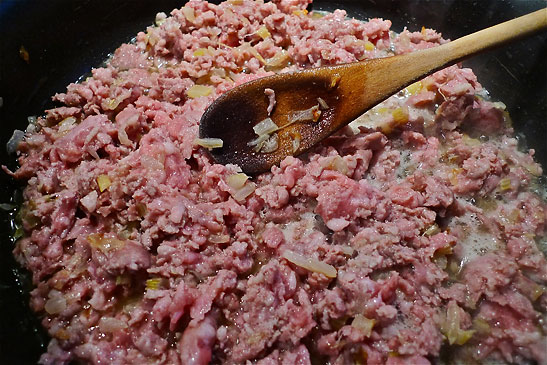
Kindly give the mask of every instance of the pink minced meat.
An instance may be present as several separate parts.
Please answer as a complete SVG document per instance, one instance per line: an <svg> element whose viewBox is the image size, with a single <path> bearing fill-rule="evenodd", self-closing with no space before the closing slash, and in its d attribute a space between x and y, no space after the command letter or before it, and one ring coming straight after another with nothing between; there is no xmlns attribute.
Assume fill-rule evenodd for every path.
<svg viewBox="0 0 547 365"><path fill-rule="evenodd" d="M243 199L233 199L237 192L227 181L239 171L237 166L214 164L206 150L194 144L201 115L216 97L237 85L273 73L410 52L447 42L436 31L390 33L390 21L378 19L363 22L348 18L342 9L320 17L303 12L310 0L247 1L214 4L193 0L138 35L135 43L121 46L106 67L95 69L85 82L70 85L53 99L64 104L38 120L40 132L29 133L19 146L20 167L13 176L27 181L21 215L25 236L16 243L15 255L20 263L31 271L35 287L30 300L52 339L40 363L57 364L74 362L199 364L214 363L303 364L315 363L421 364L436 363L442 354L471 364L483 360L512 363L547 362L544 316L547 311L547 262L537 243L545 237L546 202L532 192L542 169L533 161L533 152L519 152L502 107L477 95L486 95L471 70L455 66L439 71L367 113L364 119L392 127L389 135L357 124L328 139L301 158L287 157L280 165L250 180L251 193ZM186 92L196 84L206 84L212 93L191 99ZM403 125L395 120L395 110L409 120ZM273 109L275 90L265 92ZM265 26L270 34L264 39L256 33Z"/></svg>
<svg viewBox="0 0 547 365"><path fill-rule="evenodd" d="M275 93L275 92L273 89L267 88L264 91L265 94L268 98L268 103L267 112L270 116L276 104Z"/></svg>

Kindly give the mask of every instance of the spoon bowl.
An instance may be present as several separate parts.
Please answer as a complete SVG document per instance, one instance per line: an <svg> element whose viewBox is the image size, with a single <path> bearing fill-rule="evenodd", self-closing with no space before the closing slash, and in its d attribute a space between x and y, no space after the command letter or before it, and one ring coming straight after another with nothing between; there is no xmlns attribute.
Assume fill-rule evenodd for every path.
<svg viewBox="0 0 547 365"><path fill-rule="evenodd" d="M401 55L333 66L314 68L296 72L288 72L258 79L239 86L220 96L205 112L200 123L200 138L221 138L224 146L210 150L211 155L218 163L225 164L230 163L239 165L245 173L254 174L266 171L290 155L299 155L340 129L368 110L410 84L436 71L468 57L547 28L547 9L542 9L527 15L508 21L436 47ZM264 152L252 143L258 139L253 127L269 117L278 128L270 134L277 138L276 147L272 151ZM300 111L307 111L313 108L318 112L317 118L294 121L294 115ZM264 92L269 89L274 90L276 103L272 113L268 114L269 97Z"/></svg>

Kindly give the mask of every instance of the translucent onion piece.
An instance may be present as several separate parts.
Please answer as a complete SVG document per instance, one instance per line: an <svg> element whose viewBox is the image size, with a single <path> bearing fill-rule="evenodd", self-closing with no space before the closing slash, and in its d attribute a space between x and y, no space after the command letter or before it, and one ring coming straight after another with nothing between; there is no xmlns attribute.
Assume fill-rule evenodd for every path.
<svg viewBox="0 0 547 365"><path fill-rule="evenodd" d="M125 321L111 317L104 317L100 319L99 324L99 329L103 332L114 332L128 327Z"/></svg>
<svg viewBox="0 0 547 365"><path fill-rule="evenodd" d="M297 153L295 152L300 148L301 137L299 133L292 139L292 143L293 153Z"/></svg>
<svg viewBox="0 0 547 365"><path fill-rule="evenodd" d="M156 14L155 21L156 26L161 26L161 24L163 24L167 17L167 16L164 12L160 12Z"/></svg>
<svg viewBox="0 0 547 365"><path fill-rule="evenodd" d="M336 268L331 265L327 264L316 259L311 257L305 257L299 254L289 250L283 252L282 257L295 265L303 268L310 271L322 274L329 278L334 278L337 276L337 272Z"/></svg>
<svg viewBox="0 0 547 365"><path fill-rule="evenodd" d="M370 337L373 328L375 323L375 319L369 319L360 314L357 314L351 324L352 327L356 328L363 333L366 337Z"/></svg>
<svg viewBox="0 0 547 365"><path fill-rule="evenodd" d="M226 182L231 189L237 190L241 189L244 186L248 179L247 175L243 173L239 173L237 174L230 175L226 178Z"/></svg>
<svg viewBox="0 0 547 365"><path fill-rule="evenodd" d="M122 100L118 98L109 98L102 102L101 107L102 105L103 109L110 110L114 110L118 107Z"/></svg>
<svg viewBox="0 0 547 365"><path fill-rule="evenodd" d="M329 107L325 100L319 97L320 98L317 98L319 105L322 110L325 110L329 108Z"/></svg>
<svg viewBox="0 0 547 365"><path fill-rule="evenodd" d="M204 56L209 51L205 48L198 48L193 52L193 56L195 57Z"/></svg>
<svg viewBox="0 0 547 365"><path fill-rule="evenodd" d="M271 36L270 32L268 30L265 26L263 26L255 33L259 36L264 40L265 39Z"/></svg>
<svg viewBox="0 0 547 365"><path fill-rule="evenodd" d="M256 185L252 182L247 182L242 188L236 191L233 195L234 199L239 202L242 202L255 191L256 187Z"/></svg>
<svg viewBox="0 0 547 365"><path fill-rule="evenodd" d="M10 155L16 152L17 148L19 144L23 139L25 135L24 131L18 130L16 129L13 133L12 137L9 140L6 145L7 151Z"/></svg>
<svg viewBox="0 0 547 365"><path fill-rule="evenodd" d="M423 235L428 237L436 234L440 232L440 229L438 225L437 224L433 224L428 228L426 230L423 234Z"/></svg>
<svg viewBox="0 0 547 365"><path fill-rule="evenodd" d="M63 135L69 132L76 123L76 118L72 117L68 117L62 120L59 124L59 128L58 133L61 135Z"/></svg>
<svg viewBox="0 0 547 365"><path fill-rule="evenodd" d="M422 84L421 80L410 85L404 89L405 93L409 94L410 95L415 95L419 93L423 88L423 82Z"/></svg>
<svg viewBox="0 0 547 365"><path fill-rule="evenodd" d="M221 148L223 145L223 140L218 138L197 138L194 140L194 144L207 148L211 149L214 148Z"/></svg>
<svg viewBox="0 0 547 365"><path fill-rule="evenodd" d="M355 251L351 246L344 245L340 247L342 251L345 255L351 256L353 255Z"/></svg>
<svg viewBox="0 0 547 365"><path fill-rule="evenodd" d="M98 176L96 180L99 188L100 192L102 192L109 188L111 185L111 181L108 175L102 174Z"/></svg>
<svg viewBox="0 0 547 365"><path fill-rule="evenodd" d="M67 306L66 298L62 294L62 293L57 290L53 289L48 294L49 299L46 302L44 307L47 313L52 314L58 314L65 310Z"/></svg>
<svg viewBox="0 0 547 365"><path fill-rule="evenodd" d="M211 235L208 237L208 241L212 243L218 244L222 243L226 243L230 241L230 236L225 234L213 234L215 235Z"/></svg>
<svg viewBox="0 0 547 365"><path fill-rule="evenodd" d="M91 246L92 247L101 251L104 253L122 248L125 244L125 242L113 237L105 237L103 234L97 233L88 236L87 239Z"/></svg>
<svg viewBox="0 0 547 365"><path fill-rule="evenodd" d="M408 120L408 111L404 110L404 109L400 107L398 108L397 108L392 112L392 116L396 124L399 125L405 124Z"/></svg>
<svg viewBox="0 0 547 365"><path fill-rule="evenodd" d="M253 56L259 60L262 64L266 64L266 61L255 48L248 43L245 43L238 47L239 48L243 51L247 51Z"/></svg>
<svg viewBox="0 0 547 365"><path fill-rule="evenodd" d="M149 290L159 290L161 286L162 282L162 278L153 278L146 280L146 289Z"/></svg>
<svg viewBox="0 0 547 365"><path fill-rule="evenodd" d="M459 345L463 345L471 338L475 331L473 330L462 330L460 327L461 318L460 320L460 312L461 310L455 301L450 301L447 307L446 320L442 323L441 327L441 331L446 337L448 341L451 345L455 343Z"/></svg>
<svg viewBox="0 0 547 365"><path fill-rule="evenodd" d="M186 93L188 97L193 98L208 96L212 92L213 88L211 86L201 85L194 85L188 89Z"/></svg>
<svg viewBox="0 0 547 365"><path fill-rule="evenodd" d="M279 146L277 133L269 137L263 144L260 150L260 152L265 153L270 153L276 151Z"/></svg>
<svg viewBox="0 0 547 365"><path fill-rule="evenodd" d="M195 13L193 8L184 6L186 7L182 7L181 10L186 19L191 22L195 22Z"/></svg>
<svg viewBox="0 0 547 365"><path fill-rule="evenodd" d="M321 112L319 109L319 105L316 105L308 109L294 112L289 115L289 121L290 123L301 122L306 122L311 121L316 122L319 118L321 114Z"/></svg>
<svg viewBox="0 0 547 365"><path fill-rule="evenodd" d="M88 134L85 139L84 141L84 145L87 145L98 133L100 129L100 126L95 126Z"/></svg>
<svg viewBox="0 0 547 365"><path fill-rule="evenodd" d="M118 130L118 138L121 144L128 146L131 146L132 144L131 140L129 139L127 134L124 128L122 127L121 126Z"/></svg>
<svg viewBox="0 0 547 365"><path fill-rule="evenodd" d="M337 155L332 157L331 157L321 161L320 164L324 169L337 171L345 175L349 172L349 170L346 162L341 156Z"/></svg>
<svg viewBox="0 0 547 365"><path fill-rule="evenodd" d="M503 191L510 190L512 187L511 180L508 178L504 178L500 180L499 185L501 191Z"/></svg>
<svg viewBox="0 0 547 365"><path fill-rule="evenodd" d="M260 151L260 150L265 142L270 136L269 134L264 134L253 140L247 143L247 145L251 147L254 146L255 146L254 150L257 152Z"/></svg>
<svg viewBox="0 0 547 365"><path fill-rule="evenodd" d="M278 130L279 128L273 121L271 118L266 118L253 127L254 132L259 136L265 135L266 134L270 134Z"/></svg>
<svg viewBox="0 0 547 365"><path fill-rule="evenodd" d="M145 155L141 156L140 161L141 165L152 171L157 170L155 171L160 171L164 169L165 167L163 163L155 158L151 156L150 156Z"/></svg>
<svg viewBox="0 0 547 365"><path fill-rule="evenodd" d="M266 67L267 70L278 69L282 68L286 66L290 63L291 59L287 51L286 50L282 50L274 55L273 57L268 59L265 63Z"/></svg>

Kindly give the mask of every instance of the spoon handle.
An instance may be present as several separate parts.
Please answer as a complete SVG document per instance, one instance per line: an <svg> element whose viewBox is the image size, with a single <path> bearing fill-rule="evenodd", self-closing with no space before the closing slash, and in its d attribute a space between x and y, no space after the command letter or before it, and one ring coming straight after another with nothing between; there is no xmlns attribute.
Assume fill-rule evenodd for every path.
<svg viewBox="0 0 547 365"><path fill-rule="evenodd" d="M439 46L407 54L339 66L335 66L340 76L340 87L351 102L345 104L336 119L343 125L343 121L347 121L358 116L382 100L415 81L423 77L447 66L458 62L467 57L501 45L541 30L547 28L547 7L534 12L479 31Z"/></svg>

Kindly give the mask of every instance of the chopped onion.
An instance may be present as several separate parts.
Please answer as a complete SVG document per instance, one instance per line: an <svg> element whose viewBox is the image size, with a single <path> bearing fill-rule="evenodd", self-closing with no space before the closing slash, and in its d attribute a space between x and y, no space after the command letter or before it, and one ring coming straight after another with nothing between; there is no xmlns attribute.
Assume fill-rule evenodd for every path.
<svg viewBox="0 0 547 365"><path fill-rule="evenodd" d="M436 224L434 224L430 226L425 230L427 231L424 231L423 235L428 237L436 234L440 232L440 229L438 225Z"/></svg>
<svg viewBox="0 0 547 365"><path fill-rule="evenodd" d="M342 251L345 255L351 256L353 255L355 251L351 246L344 245L340 247Z"/></svg>
<svg viewBox="0 0 547 365"><path fill-rule="evenodd" d="M161 26L165 21L167 17L167 16L164 12L160 12L156 14L155 21L156 26Z"/></svg>
<svg viewBox="0 0 547 365"><path fill-rule="evenodd" d="M499 102L494 102L493 101L492 106L497 109L503 110L503 111L507 109L507 106L502 102L497 101Z"/></svg>
<svg viewBox="0 0 547 365"><path fill-rule="evenodd" d="M75 117L67 117L60 122L58 132L60 135L64 135L68 133L76 123L76 121L77 121Z"/></svg>
<svg viewBox="0 0 547 365"><path fill-rule="evenodd" d="M268 29L264 26L263 26L255 33L259 36L264 40L265 39L271 36L271 35Z"/></svg>
<svg viewBox="0 0 547 365"><path fill-rule="evenodd" d="M477 332L478 334L483 336L491 333L491 328L488 322L482 318L479 317L473 320L473 327Z"/></svg>
<svg viewBox="0 0 547 365"><path fill-rule="evenodd" d="M19 144L23 139L25 135L23 131L15 129L12 136L9 140L6 145L6 147L8 154L12 154L15 153Z"/></svg>
<svg viewBox="0 0 547 365"><path fill-rule="evenodd" d="M211 72L211 75L214 76L219 76L217 77L225 78L227 75L226 70L223 68L213 68Z"/></svg>
<svg viewBox="0 0 547 365"><path fill-rule="evenodd" d="M188 89L186 93L188 97L193 98L208 96L212 92L213 88L211 86L201 85L194 85Z"/></svg>
<svg viewBox="0 0 547 365"><path fill-rule="evenodd" d="M66 309L67 305L66 299L59 291L55 290L51 290L48 294L49 298L46 302L44 308L48 314L58 314L62 312Z"/></svg>
<svg viewBox="0 0 547 365"><path fill-rule="evenodd" d="M259 152L266 141L267 140L269 139L270 135L268 134L264 134L253 140L247 143L247 145L251 147L255 146L254 150L257 152Z"/></svg>
<svg viewBox="0 0 547 365"><path fill-rule="evenodd" d="M111 98L104 100L101 104L102 108L106 110L114 110L118 107L122 100L123 99L115 98Z"/></svg>
<svg viewBox="0 0 547 365"><path fill-rule="evenodd" d="M140 156L140 161L141 165L149 170L154 171L154 170L159 171L164 170L165 166L164 166L163 162L151 156L145 155Z"/></svg>
<svg viewBox="0 0 547 365"><path fill-rule="evenodd" d="M162 282L162 278L153 278L146 280L146 289L149 290L158 290L161 288Z"/></svg>
<svg viewBox="0 0 547 365"><path fill-rule="evenodd" d="M244 186L248 179L247 175L243 173L238 173L236 174L230 175L226 178L226 182L231 189L237 190L241 189Z"/></svg>
<svg viewBox="0 0 547 365"><path fill-rule="evenodd" d="M210 54L210 51L206 48L198 48L193 52L193 56L195 57L204 56L206 54Z"/></svg>
<svg viewBox="0 0 547 365"><path fill-rule="evenodd" d="M292 141L293 153L297 153L295 152L299 149L301 140L301 134L297 132L296 132L294 136L291 133L291 136L293 136Z"/></svg>
<svg viewBox="0 0 547 365"><path fill-rule="evenodd" d="M351 326L357 329L362 332L365 336L366 337L370 337L373 328L375 323L375 319L369 319L360 314L357 314L351 324Z"/></svg>
<svg viewBox="0 0 547 365"><path fill-rule="evenodd" d="M481 145L481 143L478 139L469 137L467 134L464 134L462 138L463 142L467 145L472 147Z"/></svg>
<svg viewBox="0 0 547 365"><path fill-rule="evenodd" d="M256 187L256 185L252 182L247 182L242 188L236 191L233 195L234 199L239 202L242 202L255 191Z"/></svg>
<svg viewBox="0 0 547 365"><path fill-rule="evenodd" d="M218 138L196 138L193 143L202 147L210 149L215 148L219 148L223 147L223 140Z"/></svg>
<svg viewBox="0 0 547 365"><path fill-rule="evenodd" d="M266 61L255 48L248 43L245 43L238 47L239 48L243 51L247 51L256 58L263 64L266 64Z"/></svg>
<svg viewBox="0 0 547 365"><path fill-rule="evenodd" d="M84 141L84 145L87 145L98 133L100 129L100 126L97 125L89 132Z"/></svg>
<svg viewBox="0 0 547 365"><path fill-rule="evenodd" d="M499 185L501 191L503 191L510 190L512 187L511 180L508 178L504 178L500 180Z"/></svg>
<svg viewBox="0 0 547 365"><path fill-rule="evenodd" d="M323 110L325 110L329 108L329 107L325 100L319 97L317 98L320 108Z"/></svg>
<svg viewBox="0 0 547 365"><path fill-rule="evenodd" d="M291 13L294 15L299 16L307 16L308 12L306 9L300 10L300 9L299 10L295 10Z"/></svg>
<svg viewBox="0 0 547 365"><path fill-rule="evenodd" d="M99 324L99 329L103 332L114 332L128 327L125 321L111 317L104 317L100 319Z"/></svg>
<svg viewBox="0 0 547 365"><path fill-rule="evenodd" d="M319 109L319 105L316 105L308 109L294 112L293 111L289 117L289 121L291 124L297 122L305 122L310 121L317 122L321 114L321 112Z"/></svg>
<svg viewBox="0 0 547 365"><path fill-rule="evenodd" d="M346 162L341 156L337 155L335 156L326 158L320 162L320 166L324 168L324 169L337 171L345 175L349 172L349 170Z"/></svg>
<svg viewBox="0 0 547 365"><path fill-rule="evenodd" d="M94 233L96 234L91 234L86 238L92 247L101 251L104 253L122 248L125 244L125 242L113 237L106 237L100 233Z"/></svg>
<svg viewBox="0 0 547 365"><path fill-rule="evenodd" d="M400 107L395 109L392 113L392 118L393 116L394 121L397 125L401 125L407 123L409 119L408 111Z"/></svg>
<svg viewBox="0 0 547 365"><path fill-rule="evenodd" d="M118 138L120 142L124 145L128 146L132 146L132 143L130 139L129 139L124 127L120 127L118 130Z"/></svg>
<svg viewBox="0 0 547 365"><path fill-rule="evenodd" d="M316 11L312 11L310 15L311 15L312 19L320 19L324 17L324 14L321 13Z"/></svg>
<svg viewBox="0 0 547 365"><path fill-rule="evenodd" d="M411 95L415 95L419 93L423 88L423 82L422 84L421 80L410 85L404 89L405 93L406 94Z"/></svg>
<svg viewBox="0 0 547 365"><path fill-rule="evenodd" d="M184 6L184 7L181 8L181 10L186 19L191 22L194 23L196 18L195 17L195 12L193 8Z"/></svg>
<svg viewBox="0 0 547 365"><path fill-rule="evenodd" d="M111 181L108 175L102 174L98 176L96 180L99 188L100 192L102 192L109 188L111 185Z"/></svg>
<svg viewBox="0 0 547 365"><path fill-rule="evenodd" d="M254 132L259 136L265 135L266 134L270 134L278 130L279 128L273 121L271 118L266 118L253 127Z"/></svg>
<svg viewBox="0 0 547 365"><path fill-rule="evenodd" d="M295 265L303 268L310 271L322 274L329 278L334 278L337 276L337 272L336 268L331 265L327 264L316 259L311 257L305 257L299 254L289 250L284 251L282 256L287 260Z"/></svg>
<svg viewBox="0 0 547 365"><path fill-rule="evenodd" d="M328 89L331 90L337 87L341 79L341 76L339 74L335 74L332 78L330 83Z"/></svg>
<svg viewBox="0 0 547 365"><path fill-rule="evenodd" d="M208 241L215 244L226 243L230 241L230 236L225 234L213 234L215 235L211 235L208 237Z"/></svg>
<svg viewBox="0 0 547 365"><path fill-rule="evenodd" d="M472 336L476 332L473 330L462 330L460 327L461 318L460 320L460 312L461 310L455 301L449 301L447 308L446 319L441 325L441 331L446 337L450 345L455 344L462 345L466 343Z"/></svg>
<svg viewBox="0 0 547 365"><path fill-rule="evenodd" d="M1 203L0 206L0 210L9 211L10 211L16 207L16 206L11 204Z"/></svg>
<svg viewBox="0 0 547 365"><path fill-rule="evenodd" d="M269 153L273 152L277 150L279 146L278 138L277 134L273 134L263 143L260 152L265 153Z"/></svg>
<svg viewBox="0 0 547 365"><path fill-rule="evenodd" d="M272 58L270 58L265 62L266 70L280 69L286 66L290 63L291 59L287 51L286 50L282 50L274 55Z"/></svg>

